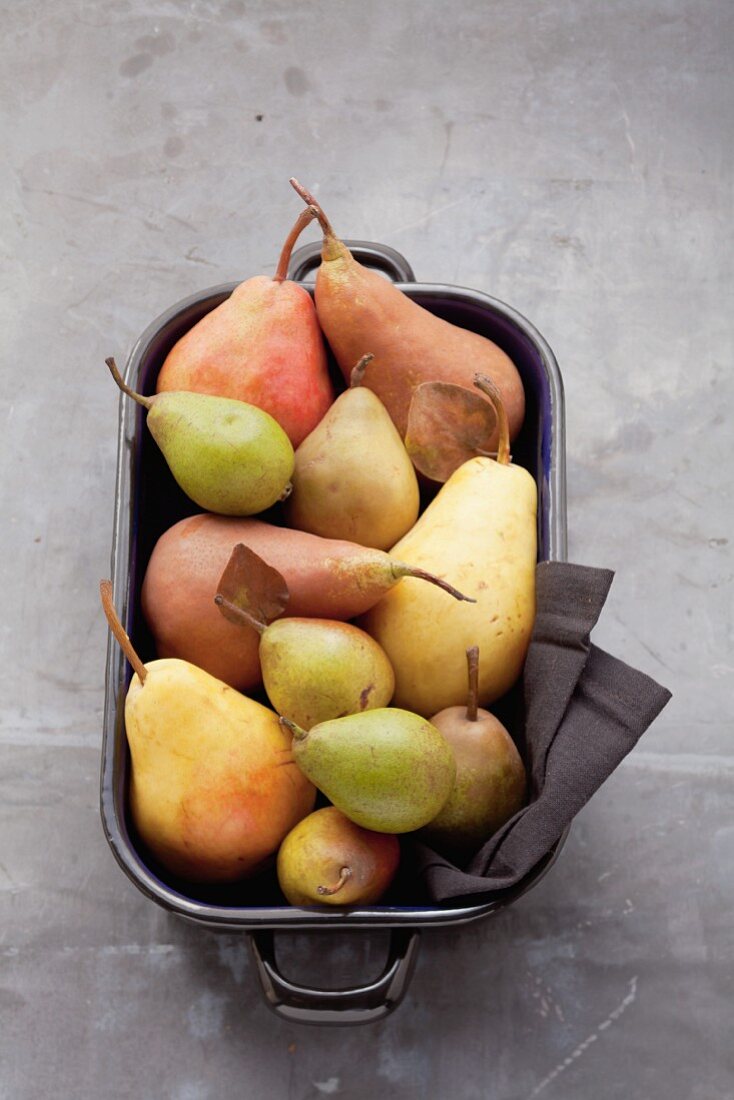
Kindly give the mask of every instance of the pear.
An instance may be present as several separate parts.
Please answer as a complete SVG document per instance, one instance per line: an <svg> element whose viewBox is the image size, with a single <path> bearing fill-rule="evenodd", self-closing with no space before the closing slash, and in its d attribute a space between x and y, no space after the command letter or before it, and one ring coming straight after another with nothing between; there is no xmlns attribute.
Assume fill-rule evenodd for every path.
<svg viewBox="0 0 734 1100"><path fill-rule="evenodd" d="M316 811L298 823L283 841L277 856L277 873L280 887L290 904L300 906L317 904L328 905L366 905L376 903L389 887L399 864L400 852L399 842L394 835L364 829L354 823L332 805Z"/></svg>
<svg viewBox="0 0 734 1100"><path fill-rule="evenodd" d="M295 618L278 618L268 624L268 617L280 614L285 604L279 597L287 588L284 577L242 544L237 545L220 581L215 600L225 618L260 633L259 655L264 685L270 702L277 712L307 730L320 722L389 704L394 688L394 676L390 663L381 648L368 634L351 624L323 619Z"/></svg>
<svg viewBox="0 0 734 1100"><path fill-rule="evenodd" d="M359 622L380 644L389 657L397 678L393 704L427 716L464 701L466 689L465 650L478 643L483 658L479 676L478 703L484 707L507 692L519 677L527 651L535 615L535 576L537 553L537 492L534 480L526 470L510 463L507 419L497 390L488 379L478 376L478 383L495 403L500 429L498 460L480 456L465 462L453 473L407 535L392 549L391 554L416 566L446 574L477 601L470 604L435 600L429 586L419 586L409 577L389 591Z"/></svg>
<svg viewBox="0 0 734 1100"><path fill-rule="evenodd" d="M290 738L273 711L242 695L190 663L174 658L141 663L112 606L110 581L101 583L102 602L111 628L135 671L125 699L125 728L131 756L130 811L140 837L162 865L175 875L200 882L229 882L253 875L271 858L291 828L314 808L315 789L293 762Z"/></svg>
<svg viewBox="0 0 734 1100"><path fill-rule="evenodd" d="M336 621L299 618L282 618L269 625L262 634L259 653L265 689L274 710L308 730L327 720L387 706L394 692L394 674L386 654L367 633L353 625Z"/></svg>
<svg viewBox="0 0 734 1100"><path fill-rule="evenodd" d="M345 539L366 546L386 550L408 531L417 518L419 509L419 488L412 462L390 417L381 401L371 390L360 385L365 368L373 357L366 354L352 371L350 388L340 395L314 430L301 444L296 452L292 494L288 500L287 515L291 526L328 538Z"/></svg>
<svg viewBox="0 0 734 1100"><path fill-rule="evenodd" d="M381 708L324 722L307 731L284 718L280 720L293 734L293 755L300 769L338 809L359 826L379 832L398 834L418 829L436 816L450 794L456 770L453 752L440 732L425 719L401 709Z"/></svg>
<svg viewBox="0 0 734 1100"><path fill-rule="evenodd" d="M244 692L260 685L259 636L253 628L244 629L224 619L212 600L235 546L242 542L286 578L289 616L347 621L364 612L405 576L417 576L445 588L443 598L465 598L446 581L394 559L382 551L341 540L332 540L253 519L239 519L204 513L181 520L159 537L147 566L141 593L142 608L159 655L184 658Z"/></svg>
<svg viewBox="0 0 734 1100"><path fill-rule="evenodd" d="M148 410L147 425L160 448L177 483L194 502L207 510L227 515L243 516L262 512L289 494L294 462L294 452L287 435L270 415L256 407L237 400L189 392L168 392L148 397L135 393L123 380L112 357L105 360L114 379L123 392Z"/></svg>
<svg viewBox="0 0 734 1100"><path fill-rule="evenodd" d="M497 384L508 414L512 439L522 426L525 403L522 381L514 363L500 347L482 335L457 326L429 312L378 273L358 263L343 242L338 239L318 202L298 181L291 179L291 185L317 215L323 234L322 261L316 277L315 302L321 328L347 381L353 365L366 347L374 353L363 383L375 392L388 411L402 437L406 435L409 407L414 389L423 382L442 381L470 387L474 373L480 370ZM494 440L487 449L494 450Z"/></svg>
<svg viewBox="0 0 734 1100"><path fill-rule="evenodd" d="M224 302L208 313L176 343L164 361L157 380L157 391L190 391L237 399L257 406L270 414L282 427L296 448L321 419L334 399L323 338L311 296L303 287L285 277L294 242L316 212L305 210L286 239L274 277L256 276L241 283Z"/></svg>
<svg viewBox="0 0 734 1100"><path fill-rule="evenodd" d="M460 859L472 854L522 807L526 793L526 777L523 762L512 738L501 722L490 712L477 706L479 650L476 646L467 650L469 681L468 700L466 706L446 708L431 718L431 723L437 727L453 749L457 765L456 779L449 798L437 816L421 832L422 839L443 854Z"/></svg>

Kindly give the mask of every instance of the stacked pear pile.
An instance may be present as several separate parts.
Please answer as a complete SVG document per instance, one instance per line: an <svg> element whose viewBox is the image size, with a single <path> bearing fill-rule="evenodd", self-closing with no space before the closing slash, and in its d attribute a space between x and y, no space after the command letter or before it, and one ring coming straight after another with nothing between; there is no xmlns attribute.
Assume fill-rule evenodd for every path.
<svg viewBox="0 0 734 1100"><path fill-rule="evenodd" d="M383 898L399 866L401 835L413 833L457 861L467 858L524 804L526 783L523 764L511 736L486 707L508 693L521 674L535 614L536 485L529 473L511 462L510 443L522 425L525 398L518 371L505 353L487 339L434 316L353 258L312 196L292 180L307 206L286 239L274 278L249 278L178 341L161 366L155 395L137 394L107 360L119 389L147 409L147 425L179 486L203 512L184 518L160 536L147 565L140 601L157 657L143 664L117 618L108 581L101 584L104 612L134 671L125 702L125 725L131 760L130 812L140 839L163 869L190 882L232 883L275 865L283 895L293 905L365 905ZM314 298L286 277L291 250L302 229L317 218L324 235ZM327 344L347 386L337 397L329 372Z"/></svg>

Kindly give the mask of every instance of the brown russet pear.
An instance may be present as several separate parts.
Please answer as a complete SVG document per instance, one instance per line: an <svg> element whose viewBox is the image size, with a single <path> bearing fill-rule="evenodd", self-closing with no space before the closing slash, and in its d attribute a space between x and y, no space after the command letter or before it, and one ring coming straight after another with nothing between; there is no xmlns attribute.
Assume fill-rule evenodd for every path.
<svg viewBox="0 0 734 1100"><path fill-rule="evenodd" d="M477 706L479 652L478 647L471 647L467 652L469 675L468 701L465 706L446 708L431 718L431 723L439 729L453 750L457 767L455 783L447 801L437 816L420 832L423 840L443 854L453 858L462 859L472 854L523 806L526 794L526 777L523 762L512 738L502 723L491 712Z"/></svg>
<svg viewBox="0 0 734 1100"><path fill-rule="evenodd" d="M190 391L237 399L264 409L280 424L295 448L313 430L333 401L334 393L328 373L325 347L311 296L303 287L285 277L294 242L315 213L307 210L294 226L285 243L274 277L256 275L240 284L225 301L212 310L179 339L165 359L157 380L157 391Z"/></svg>
<svg viewBox="0 0 734 1100"><path fill-rule="evenodd" d="M277 856L277 874L280 887L290 904L300 906L319 904L336 906L373 904L379 901L390 885L398 868L400 856L399 842L396 836L364 829L353 822L332 805L315 811L296 825L282 843Z"/></svg>
<svg viewBox="0 0 734 1100"><path fill-rule="evenodd" d="M120 390L148 410L147 425L160 448L176 481L186 494L201 507L220 514L240 516L262 512L287 496L291 488L290 479L294 464L294 452L287 435L273 417L256 406L228 398L192 392L166 392L147 397L135 392L123 380L112 357L105 361Z"/></svg>
<svg viewBox="0 0 734 1100"><path fill-rule="evenodd" d="M214 599L224 617L248 630L254 628L260 635L259 655L264 686L270 702L277 712L307 730L320 722L369 709L387 706L394 691L394 675L387 657L374 639L354 625L333 620L291 617L269 619L271 615L279 615L285 606L278 597L287 587L282 576L243 544L234 548Z"/></svg>
<svg viewBox="0 0 734 1100"><path fill-rule="evenodd" d="M161 659L142 664L113 609L110 582L101 582L103 604L110 626L134 670L125 701L125 728L131 756L130 811L140 837L162 865L175 875L202 882L230 882L256 874L273 856L290 829L313 809L316 791L293 762L290 737L273 711L242 695L190 663L176 659Z"/></svg>
<svg viewBox="0 0 734 1100"><path fill-rule="evenodd" d="M284 576L289 594L288 613L293 616L347 621L364 612L404 576L420 577L444 588L443 599L465 598L444 580L395 559L381 551L340 540L332 540L252 519L241 519L205 513L182 519L158 539L148 564L141 592L142 608L155 642L158 657L174 656L188 660L239 690L248 690L260 684L259 635L254 628L245 629L225 620L214 603L217 587L235 546L241 542Z"/></svg>
<svg viewBox="0 0 734 1100"><path fill-rule="evenodd" d="M375 355L366 372L364 384L377 394L392 418L401 436L405 436L412 390L422 382L443 381L471 387L475 372L486 374L496 383L507 411L512 439L522 426L525 404L523 385L516 366L505 352L484 336L459 327L429 312L382 276L357 262L344 244L336 236L317 200L293 178L290 184L317 214L324 237L321 261L315 284L316 309L321 327L347 381L354 363L367 347Z"/></svg>
<svg viewBox="0 0 734 1100"><path fill-rule="evenodd" d="M482 652L478 694L479 705L486 706L507 692L521 674L535 617L535 576L537 553L537 488L527 470L511 464L507 423L497 389L480 375L477 382L495 403L500 429L498 458L478 457L465 462L451 475L408 534L398 542L390 553L419 567L447 574L477 602L460 604L436 601L427 585L420 589L410 577L385 595L359 622L378 641L390 659L397 679L393 704L427 716L464 701L466 692L465 650L476 643Z"/></svg>
<svg viewBox="0 0 734 1100"><path fill-rule="evenodd" d="M365 355L352 371L350 388L338 397L323 419L297 449L292 480L293 489L287 504L286 513L291 526L328 538L343 539L384 550L392 546L416 521L419 509L419 488L412 462L384 405L372 390L360 384L364 371L373 356Z"/></svg>
<svg viewBox="0 0 734 1100"><path fill-rule="evenodd" d="M456 767L452 750L440 732L425 719L401 709L391 707L371 710L322 723L307 731L281 717L281 721L293 734L293 755L299 767L339 810L358 825L379 832L398 834L419 829L435 817L448 797L454 782Z"/></svg>

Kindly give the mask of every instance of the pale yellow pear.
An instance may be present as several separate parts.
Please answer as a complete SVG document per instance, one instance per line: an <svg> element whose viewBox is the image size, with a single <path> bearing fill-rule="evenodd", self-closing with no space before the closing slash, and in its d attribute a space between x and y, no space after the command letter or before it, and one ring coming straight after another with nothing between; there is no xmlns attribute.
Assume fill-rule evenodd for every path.
<svg viewBox="0 0 734 1100"><path fill-rule="evenodd" d="M474 599L477 603L451 601L441 591L405 578L360 619L360 625L380 643L394 668L396 683L392 704L429 717L444 708L461 704L466 698L466 649L478 645L482 655L477 703L485 707L510 689L521 673L535 616L535 575L537 552L537 488L529 472L509 463L509 449L500 440L499 461L484 456L468 460L455 471L409 533L392 549L392 554L414 566L435 572Z"/></svg>

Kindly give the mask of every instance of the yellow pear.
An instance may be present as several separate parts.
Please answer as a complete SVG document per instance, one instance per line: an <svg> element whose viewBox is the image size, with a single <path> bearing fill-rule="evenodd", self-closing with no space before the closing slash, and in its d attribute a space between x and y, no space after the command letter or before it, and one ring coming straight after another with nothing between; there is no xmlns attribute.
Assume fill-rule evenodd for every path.
<svg viewBox="0 0 734 1100"><path fill-rule="evenodd" d="M125 726L131 757L130 810L137 829L146 846L170 872L195 881L230 882L255 873L273 855L288 832L313 809L316 791L292 760L291 739L275 713L188 662L173 657L141 664L111 607L110 588L103 588L103 601L110 625L135 670L125 700Z"/></svg>
<svg viewBox="0 0 734 1100"><path fill-rule="evenodd" d="M385 550L395 543L414 523L419 513L419 488L414 468L400 436L381 400L369 389L360 385L364 370L374 356L364 355L352 372L350 388L337 398L322 420L297 449L292 480L292 491L286 507L291 526L326 538L348 540L364 546Z"/></svg>
<svg viewBox="0 0 734 1100"><path fill-rule="evenodd" d="M463 463L445 484L409 533L394 546L391 553L412 565L446 575L476 603L450 601L406 577L365 614L359 623L385 649L397 680L392 704L428 717L445 708L460 705L466 698L466 649L478 644L482 654L477 703L486 706L510 690L522 670L535 616L535 575L537 552L537 488L529 472L510 463L507 420L495 387L481 375L476 382L491 397L499 415L500 439L497 460L480 456Z"/></svg>

